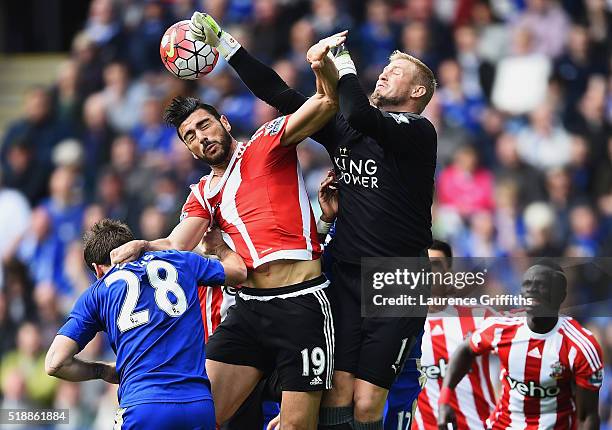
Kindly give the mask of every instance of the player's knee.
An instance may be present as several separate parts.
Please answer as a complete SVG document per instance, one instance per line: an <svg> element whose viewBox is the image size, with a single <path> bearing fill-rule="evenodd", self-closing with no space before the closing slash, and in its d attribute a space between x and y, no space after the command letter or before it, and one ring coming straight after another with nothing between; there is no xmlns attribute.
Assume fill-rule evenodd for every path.
<svg viewBox="0 0 612 430"><path fill-rule="evenodd" d="M322 405L326 407L335 407L350 406L353 400L354 378L351 374L344 372L335 372L333 378L333 388L323 394Z"/></svg>
<svg viewBox="0 0 612 430"><path fill-rule="evenodd" d="M381 400L377 398L377 396L366 393L355 393L354 400L354 416L356 421L363 422L372 422L381 420L384 408L384 399L381 406Z"/></svg>

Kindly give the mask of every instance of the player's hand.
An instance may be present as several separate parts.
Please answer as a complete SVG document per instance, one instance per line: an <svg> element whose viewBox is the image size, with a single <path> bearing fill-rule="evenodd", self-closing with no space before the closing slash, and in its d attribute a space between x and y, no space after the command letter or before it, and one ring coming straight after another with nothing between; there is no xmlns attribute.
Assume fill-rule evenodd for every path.
<svg viewBox="0 0 612 430"><path fill-rule="evenodd" d="M113 384L119 384L119 377L118 373L116 369L116 364L117 363L114 362L110 363L105 363L104 371L103 372L100 378L107 382Z"/></svg>
<svg viewBox="0 0 612 430"><path fill-rule="evenodd" d="M321 40L310 48L307 53L307 60L313 69L322 67L322 62L332 48L342 45L346 40L348 30L346 30Z"/></svg>
<svg viewBox="0 0 612 430"><path fill-rule="evenodd" d="M279 414L273 418L268 424L266 428L266 430L279 430L280 428L280 414Z"/></svg>
<svg viewBox="0 0 612 430"><path fill-rule="evenodd" d="M321 183L318 194L318 199L322 212L321 219L326 222L333 222L337 215L338 211L338 191L335 173L333 170L329 170L327 175Z"/></svg>
<svg viewBox="0 0 612 430"><path fill-rule="evenodd" d="M112 265L130 262L135 260L139 258L145 250L147 241L142 240L133 240L111 251L110 256Z"/></svg>
<svg viewBox="0 0 612 430"><path fill-rule="evenodd" d="M222 236L220 228L216 227L212 227L204 234L201 242L202 248L205 254L212 255L217 255L218 248L227 246Z"/></svg>
<svg viewBox="0 0 612 430"><path fill-rule="evenodd" d="M212 17L205 13L196 11L192 16L189 24L190 32L195 39L203 42L213 47L217 48L220 42L220 38L222 34L222 29Z"/></svg>
<svg viewBox="0 0 612 430"><path fill-rule="evenodd" d="M450 404L439 404L438 423L438 430L454 430L458 428L457 425L456 416L454 411Z"/></svg>

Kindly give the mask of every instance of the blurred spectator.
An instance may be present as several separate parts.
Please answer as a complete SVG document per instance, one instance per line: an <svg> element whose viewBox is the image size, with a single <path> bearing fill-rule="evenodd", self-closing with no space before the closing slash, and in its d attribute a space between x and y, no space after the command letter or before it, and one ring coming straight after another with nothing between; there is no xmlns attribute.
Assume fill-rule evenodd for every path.
<svg viewBox="0 0 612 430"><path fill-rule="evenodd" d="M51 406L53 397L58 380L47 375L45 371L45 352L42 348L40 335L37 327L33 323L27 322L20 326L17 335L17 348L3 356L0 366L0 378L4 384L7 378L11 378L10 374L21 373L24 377L27 396L39 407L47 407Z"/></svg>
<svg viewBox="0 0 612 430"><path fill-rule="evenodd" d="M120 135L112 142L111 151L111 159L110 164L115 172L121 177L122 181L125 185L127 194L133 196L141 195L146 198L155 192L150 186L153 176L153 172L150 168L143 165L145 160L144 157L145 154L139 153L133 138L129 135ZM190 160L192 160L191 155L180 140L181 149L188 153Z"/></svg>
<svg viewBox="0 0 612 430"><path fill-rule="evenodd" d="M70 419L68 424L63 426L64 429L69 430L75 430L89 428L88 423L90 423L92 419L92 412L87 409L83 403L84 401L81 391L81 385L76 383L63 380L58 381L57 393L53 407L57 409L70 409Z"/></svg>
<svg viewBox="0 0 612 430"><path fill-rule="evenodd" d="M28 228L30 224L30 207L24 195L17 191L4 187L3 180L2 171L0 168L0 261L4 261L9 251L13 248L15 243L18 239ZM2 272L0 269L0 291L2 284Z"/></svg>
<svg viewBox="0 0 612 430"><path fill-rule="evenodd" d="M35 406L28 400L26 390L26 382L24 377L20 371L15 371L6 375L6 378L2 378L0 379L2 391L2 400L0 403L0 408L5 409L26 409ZM16 424L13 428L23 429L27 428L27 424Z"/></svg>
<svg viewBox="0 0 612 430"><path fill-rule="evenodd" d="M510 37L508 28L496 17L495 17L488 0L476 0L473 4L471 13L472 15L472 21L478 34L478 38L477 42L479 55L485 60L495 63L506 56L510 42Z"/></svg>
<svg viewBox="0 0 612 430"><path fill-rule="evenodd" d="M97 47L99 52L99 56L105 64L115 61L126 56L126 44L121 21L113 0L93 0L90 5L89 17L84 30L87 35Z"/></svg>
<svg viewBox="0 0 612 430"><path fill-rule="evenodd" d="M25 102L24 117L15 121L9 125L1 146L0 147L0 156L1 166L6 166L7 162L7 152L11 145L19 139L25 139L35 145L35 152L36 160L41 165L48 166L50 161L50 154L56 143L71 135L71 129L67 124L56 119L52 110L50 95L46 89L41 87L34 87L25 93Z"/></svg>
<svg viewBox="0 0 612 430"><path fill-rule="evenodd" d="M438 200L442 207L456 211L459 215L467 217L477 212L484 211L489 211L494 208L493 193L494 182L491 172L479 164L477 152L472 146L464 146L457 151L452 164L442 170L437 182L437 190Z"/></svg>
<svg viewBox="0 0 612 430"><path fill-rule="evenodd" d="M440 62L441 61L440 54L433 49L430 41L431 37L430 30L424 22L418 21L412 21L405 24L402 29L400 41L401 45L401 50L420 59L433 70L437 70Z"/></svg>
<svg viewBox="0 0 612 430"><path fill-rule="evenodd" d="M91 192L95 186L95 178L100 167L108 162L110 143L116 134L109 123L106 104L104 97L100 94L90 95L85 102L83 116L83 128L80 136L83 146L85 157L84 163L85 183L86 192Z"/></svg>
<svg viewBox="0 0 612 430"><path fill-rule="evenodd" d="M312 13L309 18L309 20L314 28L316 41L323 38L347 29L351 29L353 25L351 17L339 10L337 2L333 0L312 0Z"/></svg>
<svg viewBox="0 0 612 430"><path fill-rule="evenodd" d="M482 59L477 49L477 43L478 39L475 28L471 26L465 25L456 29L454 33L455 44L457 51L457 60L462 72L462 84L465 94L469 97L484 97L489 98L491 91L494 75L494 68L492 64L487 61Z"/></svg>
<svg viewBox="0 0 612 430"><path fill-rule="evenodd" d="M521 160L518 154L518 145L516 137L510 134L503 134L498 139L496 145L496 156L498 163L496 171L496 178L501 181L506 180L511 181L517 185L519 192L519 203L522 208L534 201L543 199L545 195L543 184L543 179L540 173L535 169Z"/></svg>
<svg viewBox="0 0 612 430"><path fill-rule="evenodd" d="M52 87L51 94L53 109L56 113L59 120L74 124L78 123L80 119L82 103L81 94L79 91L79 70L78 63L72 60L68 60L60 64L58 72L57 83Z"/></svg>
<svg viewBox="0 0 612 430"><path fill-rule="evenodd" d="M589 205L583 204L572 208L569 215L571 232L568 245L569 247L568 251L569 255L579 257L595 257L599 248L600 234L597 217Z"/></svg>
<svg viewBox="0 0 612 430"><path fill-rule="evenodd" d="M552 108L546 103L539 106L530 113L529 118L529 124L520 131L517 135L518 144L517 149L522 160L534 167L540 169L546 169L565 165L570 160L570 139L568 134L556 118Z"/></svg>
<svg viewBox="0 0 612 430"><path fill-rule="evenodd" d="M33 299L33 284L28 273L29 268L19 261L12 258L5 263L5 285L3 291L7 307L7 317L16 325L26 320L34 320L36 316L36 311Z"/></svg>
<svg viewBox="0 0 612 430"><path fill-rule="evenodd" d="M533 48L533 35L526 29L516 30L513 39L513 55L500 60L497 65L492 94L492 101L497 109L514 114L523 114L533 109L544 100L548 84L548 79L551 72L551 63L549 58L542 54L534 53Z"/></svg>
<svg viewBox="0 0 612 430"><path fill-rule="evenodd" d="M1 357L10 350L14 348L16 328L17 327L9 316L7 300L3 291L0 291L0 357Z"/></svg>
<svg viewBox="0 0 612 430"><path fill-rule="evenodd" d="M98 50L91 38L84 32L77 34L73 40L72 47L72 57L76 63L78 68L78 92L81 98L85 99L94 92L100 91L103 87L103 64L98 54Z"/></svg>
<svg viewBox="0 0 612 430"><path fill-rule="evenodd" d="M132 33L129 39L129 45L122 48L129 50L129 63L132 71L137 75L147 72L151 72L160 71L162 67L159 57L159 51L160 37L172 23L167 14L166 5L162 0L147 0L142 7L142 13L138 22L133 23Z"/></svg>
<svg viewBox="0 0 612 430"><path fill-rule="evenodd" d="M52 283L44 282L37 285L34 291L34 301L36 305L37 315L37 323L41 326L39 331L42 345L50 345L65 319L63 312L59 306L57 293Z"/></svg>
<svg viewBox="0 0 612 430"><path fill-rule="evenodd" d="M527 10L519 16L516 22L512 23L513 27L519 31L526 28L534 37L533 44L534 52L554 58L561 54L565 40L568 31L569 21L564 10L559 5L557 0L526 0Z"/></svg>
<svg viewBox="0 0 612 430"><path fill-rule="evenodd" d="M525 247L529 256L538 257L554 257L562 254L563 248L554 240L555 214L551 207L547 204L542 202L536 202L527 206L523 214L526 229L525 240Z"/></svg>
<svg viewBox="0 0 612 430"><path fill-rule="evenodd" d="M446 60L440 66L439 73L440 87L437 91L437 101L440 105L445 126L449 128L448 132L451 133L456 129L474 134L480 132L480 120L485 106L485 102L480 92L466 93L466 86L464 82L461 69L458 63L454 60Z"/></svg>
<svg viewBox="0 0 612 430"><path fill-rule="evenodd" d="M375 82L378 75L382 69L388 62L388 58L395 48L396 42L396 30L390 20L390 10L388 4L383 0L368 0L366 7L366 14L365 21L360 27L358 31L358 35L360 42L360 51L365 54L361 57L360 64L362 68L361 75L369 82Z"/></svg>
<svg viewBox="0 0 612 430"><path fill-rule="evenodd" d="M310 66L305 60L307 50L317 41L313 26L310 21L303 19L298 21L291 27L290 34L290 49L287 57L291 64L297 76L293 76L294 80L293 82L288 81L286 77L279 73L278 67L279 62L276 63L275 69L289 86L293 87L303 94L308 95L314 92L314 83Z"/></svg>
<svg viewBox="0 0 612 430"><path fill-rule="evenodd" d="M26 138L18 138L10 144L7 149L5 170L2 173L3 178L1 180L7 188L13 188L21 192L27 199L30 205L34 205L43 197L47 194L48 170L38 162L35 153L35 144Z"/></svg>
<svg viewBox="0 0 612 430"><path fill-rule="evenodd" d="M282 18L281 7L280 3L274 0L253 0L253 10L251 32L256 36L252 41L251 47L252 51L256 56L269 64L273 59L278 57L288 50L288 40L286 36L290 27L290 22Z"/></svg>
<svg viewBox="0 0 612 430"><path fill-rule="evenodd" d="M57 235L53 234L53 229L51 217L46 209L39 206L33 211L30 227L19 242L15 251L15 255L18 260L27 265L29 272L29 277L36 283L47 282L51 282L55 284L63 284L63 259L64 247Z"/></svg>
<svg viewBox="0 0 612 430"><path fill-rule="evenodd" d="M131 228L137 227L138 218L138 214L140 207L140 202L137 196L129 196L126 192L125 187L120 175L112 168L108 168L99 175L97 182L97 203L103 208L106 217L123 221L128 224Z"/></svg>
<svg viewBox="0 0 612 430"><path fill-rule="evenodd" d="M146 94L145 86L130 82L130 78L126 64L115 62L108 65L104 70L104 80L105 86L102 94L104 98L109 124L116 130L120 132L129 132L134 128L139 119L141 106Z"/></svg>
<svg viewBox="0 0 612 430"><path fill-rule="evenodd" d="M140 120L132 131L132 135L137 145L138 150L145 158L145 164L153 166L163 164L164 159L170 151L171 143L176 133L173 127L170 127L163 123L162 119L163 107L159 98L149 96L144 102L142 107Z"/></svg>
<svg viewBox="0 0 612 430"><path fill-rule="evenodd" d="M168 228L168 224L165 215L157 208L153 206L148 206L142 210L139 225L139 229L141 234L140 237L145 240L155 240L165 236L169 233Z"/></svg>
<svg viewBox="0 0 612 430"><path fill-rule="evenodd" d="M472 214L469 218L469 226L464 233L464 237L460 239L456 245L460 255L467 257L498 257L503 255L496 242L496 236L494 220L492 214L487 211L480 211Z"/></svg>

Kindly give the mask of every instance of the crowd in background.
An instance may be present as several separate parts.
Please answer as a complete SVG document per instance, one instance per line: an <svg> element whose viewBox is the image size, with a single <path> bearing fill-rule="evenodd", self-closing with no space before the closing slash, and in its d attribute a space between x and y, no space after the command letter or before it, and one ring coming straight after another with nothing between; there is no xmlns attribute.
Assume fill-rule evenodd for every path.
<svg viewBox="0 0 612 430"><path fill-rule="evenodd" d="M457 256L509 257L524 256L612 256L612 8L607 0L395 0L391 1L293 0L93 0L83 30L74 36L70 58L60 65L54 86L31 88L25 95L23 117L9 125L0 145L0 407L50 406L71 409L71 428L107 428L115 409L115 389L103 383L71 384L44 376L44 353L76 298L94 279L82 261L81 233L105 216L126 221L139 238L154 239L165 236L176 224L190 185L208 172L208 166L194 159L173 130L162 123L161 112L174 95L196 95L228 117L237 140L246 139L262 124L279 114L254 97L221 58L213 73L197 81L181 81L164 70L159 57L159 39L170 24L190 17L196 7L208 11L253 54L272 66L292 86L309 96L314 90L314 79L304 52L319 39L343 29L350 29L347 45L356 61L363 87L369 92L394 48L421 58L434 72L439 83L436 93L425 113L438 131L438 162L433 223L434 237L450 241ZM322 146L308 140L297 148L307 188L315 209L318 184L332 164ZM584 319L605 348L608 375L612 373L612 312L608 318ZM611 428L612 379L608 376L601 394L602 428ZM101 336L82 354L113 357Z"/></svg>

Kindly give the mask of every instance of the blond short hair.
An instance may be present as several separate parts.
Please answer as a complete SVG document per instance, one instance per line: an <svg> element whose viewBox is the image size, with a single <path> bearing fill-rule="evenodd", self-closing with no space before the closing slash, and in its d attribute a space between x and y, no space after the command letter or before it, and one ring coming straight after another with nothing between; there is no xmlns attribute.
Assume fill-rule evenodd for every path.
<svg viewBox="0 0 612 430"><path fill-rule="evenodd" d="M417 72L413 79L415 84L425 86L426 92L422 97L419 104L419 109L421 113L430 101L437 85L433 72L427 65L417 58L413 56L395 49L395 51L388 57L390 62L397 60L405 60L410 62L416 66Z"/></svg>

